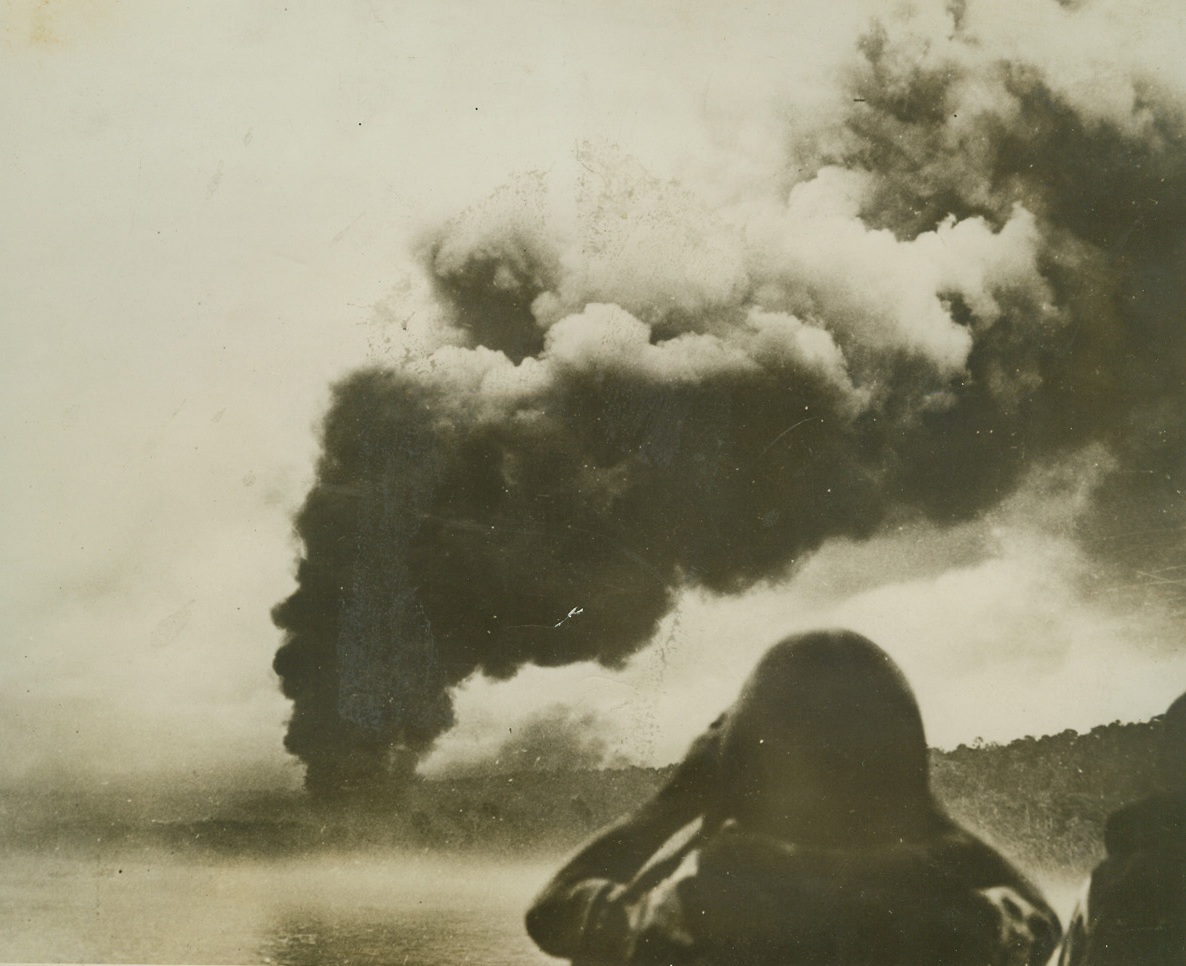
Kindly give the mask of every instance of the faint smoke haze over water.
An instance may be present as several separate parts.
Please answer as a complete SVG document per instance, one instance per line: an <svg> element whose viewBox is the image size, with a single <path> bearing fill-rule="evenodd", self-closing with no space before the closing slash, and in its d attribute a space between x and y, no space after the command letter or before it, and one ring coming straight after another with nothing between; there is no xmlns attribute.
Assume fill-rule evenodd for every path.
<svg viewBox="0 0 1186 966"><path fill-rule="evenodd" d="M683 588L730 595L786 575L830 538L867 539L892 522L926 520L949 526L994 508L1037 471L1049 471L1050 498L1077 501L1072 535L1100 572L1167 571L1183 565L1186 410L1186 159L1182 103L1144 72L1113 70L1111 98L994 28L977 3L874 25L861 41L830 119L807 129L786 123L780 165L765 178L709 187L662 181L610 147L584 146L572 182L527 174L427 236L421 254L436 306L428 348L396 367L361 370L338 383L325 423L317 480L296 520L303 547L297 590L274 611L287 636L274 663L294 708L285 744L306 763L309 788L323 794L390 791L454 722L452 690L475 673L506 679L527 663L551 667L589 660L617 668L649 641ZM1051 8L1046 14L1065 32L1095 30L1092 9ZM1052 471L1065 460L1090 472L1087 480Z"/></svg>
<svg viewBox="0 0 1186 966"><path fill-rule="evenodd" d="M167 853L140 852L133 860L7 856L0 891L0 957L9 962L279 963L306 966L357 963L366 966L406 962L410 966L453 966L466 962L491 966L519 966L550 961L536 950L522 929L522 912L548 873L542 866L399 855L323 857L269 862L181 862Z"/></svg>

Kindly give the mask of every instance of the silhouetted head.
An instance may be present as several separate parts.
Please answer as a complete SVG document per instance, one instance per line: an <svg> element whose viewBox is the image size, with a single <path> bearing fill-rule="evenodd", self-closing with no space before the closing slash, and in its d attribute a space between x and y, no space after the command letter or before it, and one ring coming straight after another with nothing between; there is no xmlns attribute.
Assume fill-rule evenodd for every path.
<svg viewBox="0 0 1186 966"><path fill-rule="evenodd" d="M919 708L903 675L887 654L863 636L847 631L819 631L786 638L767 652L749 678L723 727L720 759L725 800L721 812L748 826L803 844L867 843L917 837L932 829L940 814L930 795L926 744Z"/></svg>
<svg viewBox="0 0 1186 966"><path fill-rule="evenodd" d="M1183 694L1171 704L1163 718L1159 760L1159 768L1161 781L1168 789L1186 793L1186 694Z"/></svg>

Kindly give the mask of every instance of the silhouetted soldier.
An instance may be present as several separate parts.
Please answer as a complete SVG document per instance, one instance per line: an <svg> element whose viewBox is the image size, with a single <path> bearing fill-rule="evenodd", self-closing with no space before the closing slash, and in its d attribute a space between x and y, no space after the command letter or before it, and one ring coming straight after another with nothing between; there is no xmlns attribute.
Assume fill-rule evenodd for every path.
<svg viewBox="0 0 1186 966"><path fill-rule="evenodd" d="M1171 705L1163 719L1159 753L1159 777L1163 791L1118 810L1109 817L1105 830L1106 857L1094 870L1084 895L1074 913L1060 955L1061 966L1181 966L1186 963L1186 693Z"/></svg>
<svg viewBox="0 0 1186 966"><path fill-rule="evenodd" d="M599 834L554 877L527 914L527 930L544 951L580 964L728 964L732 966L859 964L933 966L1043 963L1059 942L1059 922L1038 892L1005 859L944 816L929 791L927 753L919 710L904 678L886 654L860 635L836 630L791 637L772 648L759 663L734 706L696 741L667 784L635 812ZM700 824L688 843L662 859L673 835L698 819Z"/></svg>

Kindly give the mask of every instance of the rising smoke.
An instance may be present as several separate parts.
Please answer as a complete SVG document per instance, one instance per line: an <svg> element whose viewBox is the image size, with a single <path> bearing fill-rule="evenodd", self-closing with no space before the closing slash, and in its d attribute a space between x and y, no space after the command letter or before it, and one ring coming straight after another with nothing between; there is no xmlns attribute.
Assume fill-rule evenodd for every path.
<svg viewBox="0 0 1186 966"><path fill-rule="evenodd" d="M584 148L581 181L560 191L544 177L525 177L441 229L426 243L424 259L445 326L439 347L396 368L359 371L336 386L316 482L296 520L304 548L296 592L273 612L286 637L274 663L294 710L285 744L305 762L312 792L387 794L453 722L450 690L475 672L505 679L527 662L548 666L591 660L617 667L647 642L682 587L730 594L785 574L829 537L865 538L889 522L922 517L945 524L968 519L1011 493L1024 473L1093 446L1108 457L1079 537L1106 567L1141 549L1147 569L1181 564L1186 510L1180 493L1186 456L1186 160L1182 109L1150 82L1129 77L1128 94L1100 103L1015 52L1007 58L978 36L967 6L937 17L875 27L863 38L841 116L800 142L787 133L786 170L710 208L693 190L657 180L612 150ZM1068 25L1085 13L1059 8Z"/></svg>
<svg viewBox="0 0 1186 966"><path fill-rule="evenodd" d="M555 704L535 711L511 727L507 727L501 741L477 755L458 759L435 774L452 778L524 772L549 772L596 769L616 760L607 735L607 722L595 713L577 711L563 704Z"/></svg>

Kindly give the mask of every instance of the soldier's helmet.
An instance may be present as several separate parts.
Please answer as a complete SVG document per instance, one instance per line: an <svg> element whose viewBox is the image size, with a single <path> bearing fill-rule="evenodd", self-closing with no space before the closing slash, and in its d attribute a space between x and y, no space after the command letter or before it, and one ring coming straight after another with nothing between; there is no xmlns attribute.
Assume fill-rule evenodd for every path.
<svg viewBox="0 0 1186 966"><path fill-rule="evenodd" d="M722 816L794 841L824 845L858 845L927 835L942 818L929 789L926 740L917 702L902 672L883 650L863 636L847 630L826 630L792 636L773 646L759 662L724 721L720 750Z"/></svg>

